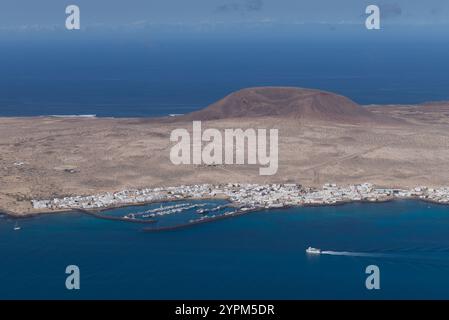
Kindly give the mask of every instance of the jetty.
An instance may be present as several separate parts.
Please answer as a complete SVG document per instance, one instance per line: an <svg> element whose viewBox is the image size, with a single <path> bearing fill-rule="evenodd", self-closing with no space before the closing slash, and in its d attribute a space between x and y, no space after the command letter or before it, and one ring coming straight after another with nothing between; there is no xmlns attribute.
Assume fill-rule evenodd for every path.
<svg viewBox="0 0 449 320"><path fill-rule="evenodd" d="M219 215L211 216L210 217L204 216L198 219L193 219L186 223L169 226L157 227L149 227L142 230L145 232L154 232L171 231L176 230L183 229L206 223L214 222L226 219L233 218L258 210L254 209L253 210L239 211L230 212Z"/></svg>
<svg viewBox="0 0 449 320"><path fill-rule="evenodd" d="M127 218L118 216L114 216L103 214L100 212L96 212L87 210L79 209L78 211L96 218L107 220L117 221L121 221L133 223L150 224L156 223L158 221L156 220L132 218Z"/></svg>

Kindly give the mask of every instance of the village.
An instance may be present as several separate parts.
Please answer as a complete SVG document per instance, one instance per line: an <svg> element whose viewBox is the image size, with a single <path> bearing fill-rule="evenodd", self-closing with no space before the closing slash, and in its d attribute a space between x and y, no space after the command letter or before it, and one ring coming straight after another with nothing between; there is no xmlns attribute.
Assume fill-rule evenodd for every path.
<svg viewBox="0 0 449 320"><path fill-rule="evenodd" d="M45 210L80 209L88 210L103 209L140 204L192 199L228 199L232 205L242 211L312 205L332 205L356 201L379 202L397 199L419 199L444 204L449 204L449 187L434 188L422 187L416 187L408 190L404 189L378 188L369 183L344 186L338 186L332 183L326 183L321 189L307 188L297 184L265 184L230 184L212 185L208 184L196 185L135 190L125 190L114 193L109 193L87 196L77 196L51 199L47 200L32 200L33 209Z"/></svg>

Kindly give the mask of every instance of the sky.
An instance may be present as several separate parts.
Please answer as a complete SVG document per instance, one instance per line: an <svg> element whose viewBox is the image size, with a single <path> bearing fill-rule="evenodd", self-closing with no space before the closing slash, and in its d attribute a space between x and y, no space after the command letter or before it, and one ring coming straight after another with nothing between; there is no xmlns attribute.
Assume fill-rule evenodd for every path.
<svg viewBox="0 0 449 320"><path fill-rule="evenodd" d="M64 27L65 19L65 6L72 4L79 5L81 12L82 28L123 28L132 30L155 25L179 25L189 27L219 25L223 27L231 26L235 24L289 24L293 25L304 24L357 24L364 23L366 6L372 4L378 5L381 9L382 18L384 23L408 25L441 24L449 24L449 1L445 0L310 0L189 0L65 0L2 0L0 4L0 30L41 31L52 30Z"/></svg>

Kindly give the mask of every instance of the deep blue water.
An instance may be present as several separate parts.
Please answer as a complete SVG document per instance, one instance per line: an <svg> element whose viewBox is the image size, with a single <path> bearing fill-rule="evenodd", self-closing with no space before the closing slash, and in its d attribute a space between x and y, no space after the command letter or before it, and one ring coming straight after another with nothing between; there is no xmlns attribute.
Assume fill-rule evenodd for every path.
<svg viewBox="0 0 449 320"><path fill-rule="evenodd" d="M102 220L79 214L46 215L21 221L22 231L13 231L14 221L0 217L0 298L145 298L158 299L233 298L289 298L449 298L449 207L407 201L381 204L352 204L339 207L305 208L265 211L170 232L144 233L140 224ZM144 116L161 116L173 113L186 113L206 106L233 91L250 86L299 86L333 91L347 96L361 104L382 103L418 103L426 101L449 100L449 38L446 32L418 27L369 33L344 29L342 25L324 31L272 30L258 34L249 34L237 29L233 34L157 35L151 32L137 35L118 33L103 35L84 33L0 35L0 116L21 116L67 114L92 114L117 117ZM65 289L65 266L76 263L81 269L81 290L73 293ZM373 292L365 289L365 268L372 263L381 268L381 290ZM184 222L196 216L193 211L162 218L159 225ZM303 251L310 245L338 253L308 258ZM104 214L121 215L154 206L118 209Z"/></svg>
<svg viewBox="0 0 449 320"><path fill-rule="evenodd" d="M400 201L380 204L351 204L335 207L317 207L264 211L175 231L156 233L143 233L139 224L103 220L80 214L45 215L20 221L23 230L13 231L14 222L5 218L0 219L0 298L146 298L157 299L266 298L270 299L353 298L371 299L388 298L449 298L449 207L414 201ZM81 272L81 291L69 291L65 289L65 267L70 264L79 265ZM372 264L379 266L381 290L369 292L365 287L365 268ZM336 252L359 252L363 255L323 255L309 258L304 251L309 245ZM125 208L121 213L126 213L140 208Z"/></svg>
<svg viewBox="0 0 449 320"><path fill-rule="evenodd" d="M376 33L367 33L367 32L324 32L317 35L307 31L287 33L280 31L265 35L227 36L222 35L163 37L149 33L141 35L92 36L87 32L74 37L73 33L63 36L31 37L19 36L0 43L0 116L48 115L59 114L91 114L120 117L137 116L160 116L174 113L181 114L202 108L236 90L253 86L299 86L333 91L347 96L361 104L390 103L420 103L426 101L449 100L449 37L434 30L406 29L400 32L386 30Z"/></svg>

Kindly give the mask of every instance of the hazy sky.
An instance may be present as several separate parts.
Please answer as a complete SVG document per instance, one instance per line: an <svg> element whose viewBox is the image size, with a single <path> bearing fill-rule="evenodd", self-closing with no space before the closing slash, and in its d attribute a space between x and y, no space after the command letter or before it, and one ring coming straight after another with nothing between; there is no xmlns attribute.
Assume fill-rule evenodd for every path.
<svg viewBox="0 0 449 320"><path fill-rule="evenodd" d="M381 6L383 22L403 24L434 24L449 23L449 1L445 0L310 0L157 0L75 0L68 1L61 0L2 0L0 4L0 29L38 29L48 27L63 27L65 19L65 7L70 4L77 4L81 10L82 26L115 27L126 27L133 28L144 25L161 24L184 24L189 25L212 24L230 25L237 23L284 23L289 24L312 23L363 23L365 16L364 12L367 5L376 4Z"/></svg>

